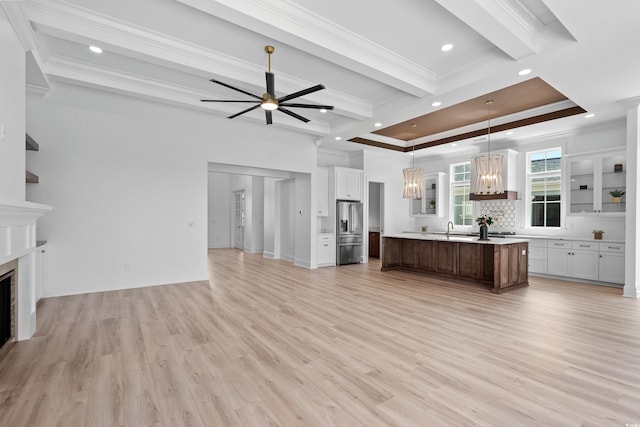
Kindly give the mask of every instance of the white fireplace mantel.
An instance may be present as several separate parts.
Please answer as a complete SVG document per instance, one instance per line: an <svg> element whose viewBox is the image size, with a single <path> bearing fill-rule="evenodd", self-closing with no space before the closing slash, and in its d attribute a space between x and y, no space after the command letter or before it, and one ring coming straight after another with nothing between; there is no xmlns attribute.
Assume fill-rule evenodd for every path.
<svg viewBox="0 0 640 427"><path fill-rule="evenodd" d="M19 340L29 339L35 331L36 325L36 282L37 278L36 263L36 223L39 218L52 210L51 206L31 202L0 199L0 265L13 261L18 260L16 299L15 338Z"/></svg>

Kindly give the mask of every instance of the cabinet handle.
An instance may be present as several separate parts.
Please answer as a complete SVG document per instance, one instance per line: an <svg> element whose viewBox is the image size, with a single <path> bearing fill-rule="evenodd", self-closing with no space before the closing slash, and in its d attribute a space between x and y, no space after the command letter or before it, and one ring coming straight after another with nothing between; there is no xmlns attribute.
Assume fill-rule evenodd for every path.
<svg viewBox="0 0 640 427"><path fill-rule="evenodd" d="M582 247L586 247L587 248L591 246L589 245L582 245L582 244L578 246Z"/></svg>
<svg viewBox="0 0 640 427"><path fill-rule="evenodd" d="M602 258L603 256L604 255L599 255L599 258Z"/></svg>
<svg viewBox="0 0 640 427"><path fill-rule="evenodd" d="M608 246L608 249L620 249L620 247Z"/></svg>
<svg viewBox="0 0 640 427"><path fill-rule="evenodd" d="M564 244L562 243L554 243L554 245L559 246L564 246Z"/></svg>

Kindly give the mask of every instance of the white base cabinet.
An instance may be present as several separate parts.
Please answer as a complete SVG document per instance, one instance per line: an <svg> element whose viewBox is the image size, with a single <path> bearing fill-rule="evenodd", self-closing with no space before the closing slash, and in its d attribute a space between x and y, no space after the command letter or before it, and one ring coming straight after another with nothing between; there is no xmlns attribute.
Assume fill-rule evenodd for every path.
<svg viewBox="0 0 640 427"><path fill-rule="evenodd" d="M624 259L625 245L617 243L606 243L593 241L548 240L547 245L547 267L546 272L531 269L530 272L594 281L598 281L617 284L624 284ZM530 254L535 250L535 246L530 249Z"/></svg>
<svg viewBox="0 0 640 427"><path fill-rule="evenodd" d="M625 244L599 243L599 260L598 264L599 268L599 280L601 281L618 284L624 284L625 278Z"/></svg>
<svg viewBox="0 0 640 427"><path fill-rule="evenodd" d="M329 266L336 266L336 248L335 235L328 233L322 233L318 234L317 245L317 263L318 267Z"/></svg>
<svg viewBox="0 0 640 427"><path fill-rule="evenodd" d="M534 239L529 242L529 264L528 269L529 273L534 273L547 274L548 251L547 244L545 240L540 240Z"/></svg>

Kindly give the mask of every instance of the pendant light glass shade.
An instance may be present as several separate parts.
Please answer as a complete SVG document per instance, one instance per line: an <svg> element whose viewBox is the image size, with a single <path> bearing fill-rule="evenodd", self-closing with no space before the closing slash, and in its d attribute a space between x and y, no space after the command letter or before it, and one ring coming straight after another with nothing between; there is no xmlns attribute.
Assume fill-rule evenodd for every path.
<svg viewBox="0 0 640 427"><path fill-rule="evenodd" d="M503 155L489 155L475 158L476 178L476 183L475 194L500 194L504 193L501 171L502 171L503 159Z"/></svg>
<svg viewBox="0 0 640 427"><path fill-rule="evenodd" d="M489 111L488 118L488 145L487 154L475 159L476 178L475 187L475 194L482 195L504 194L504 189L502 177L503 155L491 154L491 106L494 102L490 100L486 102Z"/></svg>
<svg viewBox="0 0 640 427"><path fill-rule="evenodd" d="M423 168L417 167L403 169L404 181L404 187L403 198L407 198L419 200L422 199L423 188L422 179L424 172Z"/></svg>
<svg viewBox="0 0 640 427"><path fill-rule="evenodd" d="M412 167L403 169L404 185L403 198L408 198L416 200L422 199L423 189L423 176L424 172L423 168L415 167L415 138L413 142L412 163ZM416 125L412 123L411 127L413 131L415 131Z"/></svg>

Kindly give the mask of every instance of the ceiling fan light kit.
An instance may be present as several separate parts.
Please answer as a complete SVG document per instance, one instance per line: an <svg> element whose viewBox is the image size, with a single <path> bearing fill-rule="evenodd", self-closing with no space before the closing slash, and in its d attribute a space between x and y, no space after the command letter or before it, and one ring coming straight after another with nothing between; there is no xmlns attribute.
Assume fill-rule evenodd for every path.
<svg viewBox="0 0 640 427"><path fill-rule="evenodd" d="M265 46L265 51L268 56L268 69L265 74L266 80L266 92L261 96L256 95L246 91L214 79L209 80L212 82L247 95L255 99L252 100L220 100L202 99L201 102L240 103L255 103L256 105L227 117L231 119L261 107L265 112L266 125L272 124L272 112L276 110L302 121L306 123L310 120L284 107L313 109L322 110L333 110L334 106L297 103L288 103L287 101L310 94L326 88L320 84L276 99L275 90L275 76L271 71L271 55L276 49L272 46Z"/></svg>

